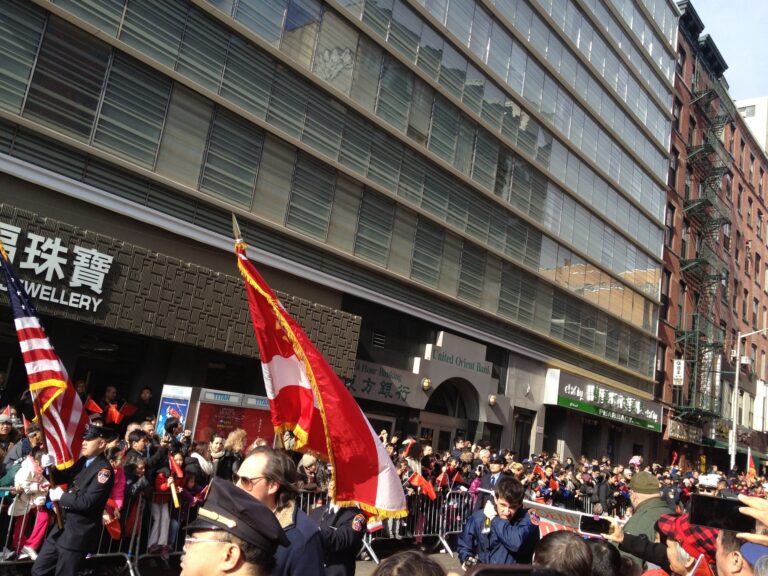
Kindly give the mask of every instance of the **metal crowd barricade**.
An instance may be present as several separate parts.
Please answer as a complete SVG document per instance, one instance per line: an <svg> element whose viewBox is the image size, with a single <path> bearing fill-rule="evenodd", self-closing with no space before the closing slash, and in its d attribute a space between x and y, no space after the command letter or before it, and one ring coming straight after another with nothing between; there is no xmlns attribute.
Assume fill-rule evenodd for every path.
<svg viewBox="0 0 768 576"><path fill-rule="evenodd" d="M407 517L396 519L384 519L380 530L365 535L362 549L378 564L378 559L372 545L375 540L411 540L420 545L425 537L435 537L444 550L453 557L454 553L449 542L450 536L460 533L473 510L475 496L465 490L438 491L436 500L431 500L424 494L418 492L407 496ZM189 507L176 510L168 503L171 526L167 549L161 554L148 552L151 526L151 508L152 498L140 494L135 499L126 498L120 520L121 537L114 540L105 527L100 536L98 550L92 557L104 559L104 563L125 561L131 576L139 573L138 567L140 562L150 563L167 562L168 557L181 555L184 541L184 527L192 520L198 508ZM22 523L17 529L22 535L33 520L31 513L35 507L31 505L19 516L8 515L8 509L14 497L9 487L0 487L0 540L3 548L0 552L0 574L3 566L11 563L20 564L17 559L22 551L20 538L12 560L4 554L13 547L14 523ZM594 506L589 496L575 494L560 500L555 504L570 510L592 513ZM311 492L301 491L296 504L307 514L327 500L327 492ZM620 517L625 516L627 504L621 500L616 511ZM48 522L53 523L53 513Z"/></svg>

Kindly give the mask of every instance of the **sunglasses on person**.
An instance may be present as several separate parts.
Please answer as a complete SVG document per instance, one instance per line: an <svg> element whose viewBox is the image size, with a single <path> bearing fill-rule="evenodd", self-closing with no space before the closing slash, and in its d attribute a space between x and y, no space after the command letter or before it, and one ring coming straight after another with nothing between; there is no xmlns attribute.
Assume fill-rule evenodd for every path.
<svg viewBox="0 0 768 576"><path fill-rule="evenodd" d="M241 476L235 473L232 474L233 483L237 485L241 485L245 490L250 491L255 484L261 480L270 479L266 476L249 477Z"/></svg>

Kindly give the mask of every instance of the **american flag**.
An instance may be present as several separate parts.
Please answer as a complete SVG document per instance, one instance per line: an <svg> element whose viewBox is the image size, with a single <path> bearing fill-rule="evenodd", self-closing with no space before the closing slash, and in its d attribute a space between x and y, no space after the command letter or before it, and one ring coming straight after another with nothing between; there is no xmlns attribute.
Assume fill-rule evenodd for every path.
<svg viewBox="0 0 768 576"><path fill-rule="evenodd" d="M69 379L65 368L50 342L38 317L34 305L16 274L5 250L0 242L0 267L12 310L18 338L38 421L43 430L49 454L55 455L57 469L69 468L79 457L83 433L89 421L80 399Z"/></svg>

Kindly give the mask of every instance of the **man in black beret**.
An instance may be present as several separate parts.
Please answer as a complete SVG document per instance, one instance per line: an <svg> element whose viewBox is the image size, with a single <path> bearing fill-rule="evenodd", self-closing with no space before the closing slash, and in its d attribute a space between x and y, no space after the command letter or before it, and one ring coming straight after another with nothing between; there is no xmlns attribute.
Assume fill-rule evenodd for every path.
<svg viewBox="0 0 768 576"><path fill-rule="evenodd" d="M274 513L246 492L226 480L214 478L210 486L207 499L199 511L198 516L188 527L181 564L181 576L217 576L221 574L231 575L264 576L271 574L275 561L275 553L279 545L287 546L289 542Z"/></svg>
<svg viewBox="0 0 768 576"><path fill-rule="evenodd" d="M116 432L108 427L89 426L83 436L81 455L78 461L68 469L60 471L53 468L55 461L51 455L44 455L40 461L44 468L50 467L55 484L68 484L67 492L57 486L49 490L49 497L52 502L58 502L63 516L63 529L54 524L32 568L32 576L75 576L80 564L88 553L97 551L103 526L102 515L114 484L114 472L109 462L103 455L108 443L116 437Z"/></svg>

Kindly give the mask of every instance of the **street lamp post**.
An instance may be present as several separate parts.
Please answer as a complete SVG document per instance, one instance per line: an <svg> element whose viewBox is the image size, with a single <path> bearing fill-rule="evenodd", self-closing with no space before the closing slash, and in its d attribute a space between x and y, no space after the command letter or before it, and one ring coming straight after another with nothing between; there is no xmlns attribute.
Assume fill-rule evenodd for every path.
<svg viewBox="0 0 768 576"><path fill-rule="evenodd" d="M765 332L768 327L758 330L743 334L739 331L737 335L736 352L736 366L734 380L734 386L732 398L731 415L732 427L729 445L730 465L731 470L735 469L735 464L737 449L737 437L739 404L739 381L741 366L741 341L752 335Z"/></svg>

